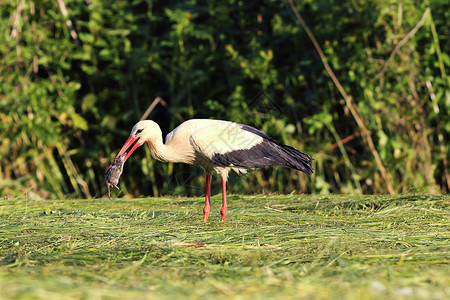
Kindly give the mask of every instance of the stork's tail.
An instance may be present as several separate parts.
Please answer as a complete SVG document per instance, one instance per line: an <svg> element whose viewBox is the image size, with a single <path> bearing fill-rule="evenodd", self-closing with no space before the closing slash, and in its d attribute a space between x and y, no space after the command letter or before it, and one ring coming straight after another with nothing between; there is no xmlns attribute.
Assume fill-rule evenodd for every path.
<svg viewBox="0 0 450 300"><path fill-rule="evenodd" d="M310 175L313 171L311 164L314 158L307 154L302 152L299 150L290 146L281 143L275 140L256 128L246 125L242 124L241 128L262 137L264 139L262 145L265 150L262 152L271 152L279 155L271 165L276 165L290 168L298 170Z"/></svg>
<svg viewBox="0 0 450 300"><path fill-rule="evenodd" d="M310 175L314 172L313 171L311 164L314 158L307 154L302 152L299 150L289 146L283 144L277 143L276 145L277 151L280 155L280 159L278 160L281 164L281 166L290 168L298 170Z"/></svg>

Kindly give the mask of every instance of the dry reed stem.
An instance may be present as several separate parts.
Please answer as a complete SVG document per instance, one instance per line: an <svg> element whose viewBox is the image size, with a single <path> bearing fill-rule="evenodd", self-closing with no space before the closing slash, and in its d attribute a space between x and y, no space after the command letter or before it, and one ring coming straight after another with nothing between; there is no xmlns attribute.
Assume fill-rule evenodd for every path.
<svg viewBox="0 0 450 300"><path fill-rule="evenodd" d="M66 24L68 26L71 36L73 40L78 42L78 36L68 15L68 12L65 4L63 0L57 0L58 4L60 8L61 12L66 19L67 17Z"/></svg>
<svg viewBox="0 0 450 300"><path fill-rule="evenodd" d="M292 0L288 0L292 10L303 28L312 42L315 48L318 53L325 68L333 82L341 94L345 101L347 107L350 111L352 115L359 127L360 127L363 139L367 144L375 159L377 166L380 171L387 188L389 194L394 194L395 192L392 185L392 180L390 174L386 170L381 159L379 154L375 146L369 131L366 126L361 115L358 110L356 106L353 104L352 97L346 93L346 92L335 75L328 63L326 58L320 46L315 38L313 34L305 22L296 8Z"/></svg>
<svg viewBox="0 0 450 300"><path fill-rule="evenodd" d="M156 97L154 100L147 109L142 116L140 120L145 120L156 106L159 102L160 103L165 107L167 107L167 103L160 97Z"/></svg>
<svg viewBox="0 0 450 300"><path fill-rule="evenodd" d="M424 23L426 19L426 18L430 12L430 8L427 8L424 13L421 19L411 31L399 42L392 52L389 58L384 65L384 66L379 76L380 76L380 85L381 89L383 88L384 84L384 75L388 66L392 60L395 55L399 52L401 46L407 42L420 28Z"/></svg>

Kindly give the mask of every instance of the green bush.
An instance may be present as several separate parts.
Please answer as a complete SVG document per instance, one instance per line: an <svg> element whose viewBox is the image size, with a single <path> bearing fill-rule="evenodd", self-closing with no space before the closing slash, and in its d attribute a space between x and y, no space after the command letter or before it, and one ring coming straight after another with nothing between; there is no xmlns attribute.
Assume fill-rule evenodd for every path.
<svg viewBox="0 0 450 300"><path fill-rule="evenodd" d="M231 177L230 191L238 193L270 192L291 193L378 193L414 191L448 191L450 180L448 170L450 120L448 112L450 105L449 80L445 72L450 64L448 23L450 6L447 0L427 1L419 5L412 1L302 1L297 7L319 43L336 76L352 100L353 113L331 80L304 29L298 22L287 1L218 1L207 3L192 1L23 1L2 0L0 16L0 140L0 195L11 197L27 192L37 197L101 197L107 189L102 175L126 139L132 126L158 95L167 102L167 106L157 105L148 117L159 123L166 134L182 121L192 118L226 119L255 126L277 139L315 156L315 174L310 177L292 170L273 168L251 173L240 179ZM203 172L199 168L155 162L146 150L139 149L128 161L120 185L124 194L137 196L167 194L199 195L203 193ZM364 134L364 127L373 143L373 148ZM376 156L387 171L384 175ZM355 114L361 118L363 126L355 120Z"/></svg>

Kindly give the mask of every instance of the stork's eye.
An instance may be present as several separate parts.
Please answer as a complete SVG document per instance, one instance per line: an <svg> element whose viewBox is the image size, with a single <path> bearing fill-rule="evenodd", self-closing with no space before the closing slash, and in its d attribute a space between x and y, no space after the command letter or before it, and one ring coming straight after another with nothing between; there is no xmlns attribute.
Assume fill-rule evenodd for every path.
<svg viewBox="0 0 450 300"><path fill-rule="evenodd" d="M140 129L136 131L136 135L141 133L143 130L144 129Z"/></svg>

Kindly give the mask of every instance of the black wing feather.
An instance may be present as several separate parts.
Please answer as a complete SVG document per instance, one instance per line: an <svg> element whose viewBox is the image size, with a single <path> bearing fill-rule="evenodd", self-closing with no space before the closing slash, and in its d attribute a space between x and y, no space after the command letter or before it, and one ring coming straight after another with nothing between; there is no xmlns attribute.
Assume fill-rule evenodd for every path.
<svg viewBox="0 0 450 300"><path fill-rule="evenodd" d="M312 157L290 146L285 145L277 141L255 128L244 124L240 124L242 129L257 135L263 138L262 142L249 149L236 150L221 154L215 154L212 158L213 162L221 166L233 166L249 168L256 168L268 166L281 166L299 170L307 174L312 174L313 172L311 165Z"/></svg>

